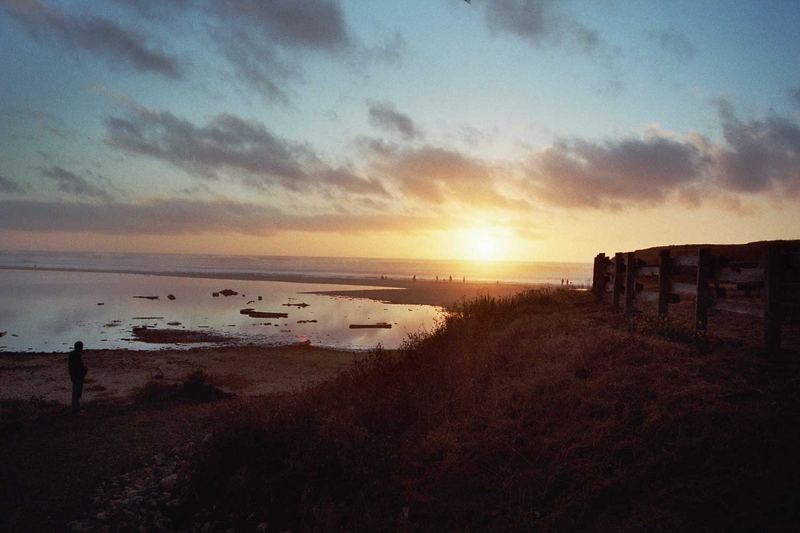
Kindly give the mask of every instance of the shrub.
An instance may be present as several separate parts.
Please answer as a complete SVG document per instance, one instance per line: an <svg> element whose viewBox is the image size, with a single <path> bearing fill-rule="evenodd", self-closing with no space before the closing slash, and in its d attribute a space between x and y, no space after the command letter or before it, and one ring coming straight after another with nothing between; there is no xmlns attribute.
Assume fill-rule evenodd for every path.
<svg viewBox="0 0 800 533"><path fill-rule="evenodd" d="M277 530L538 530L546 531L734 529L773 523L798 524L795 501L800 470L793 458L800 439L794 428L800 409L797 387L800 364L763 377L763 364L750 362L747 354L717 350L710 357L699 357L677 327L663 323L623 331L600 318L589 294L535 291L508 299L483 298L454 306L446 320L430 335L411 337L399 352L376 351L333 380L276 400L218 432L195 466L190 493L195 496L184 515L197 526L210 518L238 530L251 530L264 521Z"/></svg>
<svg viewBox="0 0 800 533"><path fill-rule="evenodd" d="M162 380L150 380L134 394L134 398L137 403L150 404L156 404L179 401L202 402L213 401L233 396L223 391L208 382L209 376L202 370L197 370L186 375L181 383L169 383Z"/></svg>

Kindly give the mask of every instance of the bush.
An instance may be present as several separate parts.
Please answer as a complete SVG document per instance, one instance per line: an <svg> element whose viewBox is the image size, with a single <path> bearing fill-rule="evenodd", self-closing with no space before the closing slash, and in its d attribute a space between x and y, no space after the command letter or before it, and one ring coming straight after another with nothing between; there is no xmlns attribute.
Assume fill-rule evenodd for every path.
<svg viewBox="0 0 800 533"><path fill-rule="evenodd" d="M279 398L219 432L196 463L189 493L196 495L185 514L195 526L211 519L238 530L251 530L264 521L277 530L533 530L541 531L734 529L767 524L799 524L794 495L800 492L800 465L793 459L800 437L794 429L800 409L797 387L800 364L763 377L764 366L741 353L720 351L703 358L667 324L625 332L602 320L589 294L568 292L532 293L500 300L486 298L460 303L434 333L411 338L399 352L376 351L337 378L294 395Z"/></svg>
<svg viewBox="0 0 800 533"><path fill-rule="evenodd" d="M209 376L201 369L190 373L179 383L169 383L162 380L150 380L134 394L134 398L137 403L148 404L156 404L181 401L200 402L213 401L230 397L233 395L223 391L208 382Z"/></svg>

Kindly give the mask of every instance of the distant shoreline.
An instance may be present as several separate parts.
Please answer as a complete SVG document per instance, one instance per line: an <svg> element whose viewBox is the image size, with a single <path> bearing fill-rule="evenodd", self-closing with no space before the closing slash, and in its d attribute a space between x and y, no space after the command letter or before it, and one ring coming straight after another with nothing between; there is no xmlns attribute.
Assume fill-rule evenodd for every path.
<svg viewBox="0 0 800 533"><path fill-rule="evenodd" d="M481 296L498 297L509 296L526 290L548 286L547 284L533 284L502 282L439 281L400 279L381 279L377 277L341 277L313 275L227 272L147 271L129 269L51 267L0 266L1 270L119 274L228 280L233 281L266 281L328 285L349 285L371 287L363 289L321 291L311 291L307 293L357 298L364 298L391 303L448 306L462 299L470 299Z"/></svg>

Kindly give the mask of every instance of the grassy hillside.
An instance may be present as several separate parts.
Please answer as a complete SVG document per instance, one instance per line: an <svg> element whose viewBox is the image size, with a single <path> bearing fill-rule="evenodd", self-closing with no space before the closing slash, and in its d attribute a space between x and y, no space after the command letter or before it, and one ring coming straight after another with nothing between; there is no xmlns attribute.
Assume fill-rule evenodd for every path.
<svg viewBox="0 0 800 533"><path fill-rule="evenodd" d="M413 339L399 353L378 353L334 380L279 400L233 421L219 431L198 462L190 485L193 501L183 516L183 524L213 522L216 528L268 525L270 530L444 530L633 531L796 529L800 524L800 367L795 353L774 361L762 357L756 340L735 335L698 340L678 324L616 318L583 293L528 293L506 300L478 300L463 305L433 334Z"/></svg>

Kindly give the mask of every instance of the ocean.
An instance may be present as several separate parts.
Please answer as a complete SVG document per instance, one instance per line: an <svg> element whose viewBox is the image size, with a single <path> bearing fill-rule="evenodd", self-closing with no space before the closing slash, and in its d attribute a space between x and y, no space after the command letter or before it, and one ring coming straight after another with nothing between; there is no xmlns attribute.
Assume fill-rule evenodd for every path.
<svg viewBox="0 0 800 533"><path fill-rule="evenodd" d="M148 272L166 272L218 275L227 273L252 274L262 273L314 277L351 278L377 278L384 276L396 279L407 279L415 276L421 280L452 277L459 280L533 284L560 284L562 279L568 279L576 285L590 285L592 264L588 263L546 262L511 262L399 259L241 255L125 253L85 252L0 251L0 267L83 269Z"/></svg>
<svg viewBox="0 0 800 533"><path fill-rule="evenodd" d="M167 342L159 344L143 342L132 333L140 326L162 330L202 331L224 337L227 344L283 345L301 343L341 349L368 350L379 345L388 349L400 347L410 334L433 330L446 312L437 306L394 304L360 298L339 297L309 293L322 290L370 289L364 285L348 285L348 280L374 280L375 289L381 285L381 276L396 279L447 279L506 283L559 284L565 277L578 286L589 282L591 265L567 263L474 263L450 261L301 257L65 252L0 252L0 301L0 352L64 352L80 339L88 349L118 349L145 350L199 346ZM288 313L281 319L255 319L239 312L246 306L260 311ZM298 282L212 278L260 275L285 275L294 277ZM370 329L350 329L350 324L374 324L380 321L392 328ZM228 297L212 295L228 287L239 294ZM320 284L314 278L331 278L338 283ZM134 296L159 296L153 300Z"/></svg>

